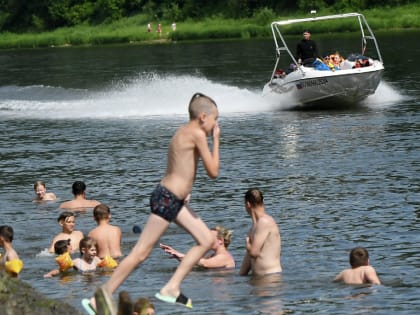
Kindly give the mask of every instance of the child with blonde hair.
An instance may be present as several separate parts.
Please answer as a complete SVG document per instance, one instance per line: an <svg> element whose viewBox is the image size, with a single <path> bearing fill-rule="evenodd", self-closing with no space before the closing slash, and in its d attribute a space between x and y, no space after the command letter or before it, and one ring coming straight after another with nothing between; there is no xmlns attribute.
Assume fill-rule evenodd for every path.
<svg viewBox="0 0 420 315"><path fill-rule="evenodd" d="M92 271L96 270L97 266L102 260L97 256L97 241L90 237L84 237L80 242L79 246L81 257L73 260L74 268L78 270L83 272Z"/></svg>

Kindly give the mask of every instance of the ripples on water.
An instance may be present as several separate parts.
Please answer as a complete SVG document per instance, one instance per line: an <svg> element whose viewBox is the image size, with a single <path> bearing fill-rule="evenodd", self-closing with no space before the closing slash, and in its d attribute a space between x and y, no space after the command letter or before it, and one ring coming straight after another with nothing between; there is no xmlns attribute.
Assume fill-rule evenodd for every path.
<svg viewBox="0 0 420 315"><path fill-rule="evenodd" d="M110 204L114 222L123 229L123 251L127 254L139 236L130 232L134 224L144 225L147 215L149 194L164 173L167 145L174 130L186 121L185 108L192 91L200 90L215 97L221 112L220 122L222 134L220 176L216 181L209 180L200 166L193 192L192 206L210 227L221 223L235 230L230 248L239 266L245 250L244 238L250 223L243 206L243 192L251 186L259 186L264 192L267 210L278 221L282 235L282 276L265 281L237 275L238 271L222 273L194 270L183 283L182 290L193 299L195 314L416 314L419 309L419 192L420 172L418 89L398 93L386 83L380 85L380 99L376 94L365 106L353 110L300 112L273 110L260 102L259 94L250 90L212 82L202 78L180 76L170 88L166 79L157 80L144 89L138 82L104 92L34 87L28 98L20 96L20 87L0 87L2 110L0 120L1 173L0 224L13 224L16 236L14 244L25 263L21 278L51 297L63 299L79 308L81 299L92 294L96 287L109 277L105 274L82 275L74 274L60 278L43 279L43 274L55 267L54 259L45 250L58 230L58 203L71 197L71 186L74 180L84 180L88 187L88 197ZM149 259L129 277L120 289L128 290L133 297L152 296L168 279L178 264L156 248ZM330 282L337 273L348 266L348 252L355 246L367 246L371 256L371 261L384 285L373 287L346 286ZM60 198L58 202L42 205L33 204L33 181L43 179ZM192 239L176 226L171 226L161 240L185 252L193 243ZM95 224L89 211L77 216L77 228L87 233ZM156 302L157 314L183 314L185 310ZM50 95L49 99L32 97L34 91ZM166 86L166 93L155 93L158 86ZM69 96L61 100L53 94ZM170 116L160 114L170 108Z"/></svg>

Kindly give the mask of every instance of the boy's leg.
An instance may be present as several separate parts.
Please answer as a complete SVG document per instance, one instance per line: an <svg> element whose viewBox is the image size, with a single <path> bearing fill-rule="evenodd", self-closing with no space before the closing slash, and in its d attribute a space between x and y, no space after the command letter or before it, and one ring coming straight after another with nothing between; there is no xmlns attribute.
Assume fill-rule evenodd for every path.
<svg viewBox="0 0 420 315"><path fill-rule="evenodd" d="M154 214L150 214L147 222L141 234L137 243L128 256L124 258L114 271L111 277L105 285L107 292L111 294L119 287L134 269L136 267L144 261L149 255L154 246L169 225L169 222Z"/></svg>
<svg viewBox="0 0 420 315"><path fill-rule="evenodd" d="M180 293L180 284L198 261L210 249L214 242L213 235L206 225L191 209L186 206L184 206L180 211L175 221L178 225L182 227L193 236L197 244L190 249L183 258L175 272L171 278L164 287L160 291L161 295L173 297L178 297Z"/></svg>

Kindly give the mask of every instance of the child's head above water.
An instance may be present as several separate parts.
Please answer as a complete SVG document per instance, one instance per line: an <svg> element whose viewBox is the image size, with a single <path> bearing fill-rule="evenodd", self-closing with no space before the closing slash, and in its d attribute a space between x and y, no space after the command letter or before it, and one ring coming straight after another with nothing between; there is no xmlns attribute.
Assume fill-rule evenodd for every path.
<svg viewBox="0 0 420 315"><path fill-rule="evenodd" d="M2 225L4 226L0 226L0 236L5 242L10 243L13 241L14 232L12 227L7 225Z"/></svg>
<svg viewBox="0 0 420 315"><path fill-rule="evenodd" d="M357 247L351 250L349 257L349 261L352 268L356 268L362 266L367 266L369 263L369 255L367 249L366 249L362 247Z"/></svg>
<svg viewBox="0 0 420 315"><path fill-rule="evenodd" d="M71 251L70 246L71 246L70 243L71 240L69 239L67 240L60 240L56 242L55 241L54 247L54 251L56 255L61 255L67 252L69 252Z"/></svg>
<svg viewBox="0 0 420 315"><path fill-rule="evenodd" d="M93 213L95 220L96 221L98 222L105 219L109 219L111 214L110 210L108 206L104 204L99 204L94 208Z"/></svg>
<svg viewBox="0 0 420 315"><path fill-rule="evenodd" d="M90 249L94 247L97 252L97 244L96 240L90 237L85 237L81 239L79 244L79 248L81 255L82 255Z"/></svg>

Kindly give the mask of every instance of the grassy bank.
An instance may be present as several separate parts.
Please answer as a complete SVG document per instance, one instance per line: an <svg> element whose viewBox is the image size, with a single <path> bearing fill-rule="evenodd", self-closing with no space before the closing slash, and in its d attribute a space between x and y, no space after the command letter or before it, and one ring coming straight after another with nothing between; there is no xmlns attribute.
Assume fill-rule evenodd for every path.
<svg viewBox="0 0 420 315"><path fill-rule="evenodd" d="M61 28L54 31L34 34L30 33L25 34L5 33L0 33L0 49L69 46L118 44L127 43L158 43L176 41L222 39L271 38L270 21L303 17L309 15L277 16L268 14L251 19L233 20L216 17L206 19L202 21L187 21L178 23L176 31L172 31L170 25L173 21L162 21L162 31L160 35L155 31L158 21L154 22L152 32L147 32L146 26L149 21L145 15L139 15L122 19L117 22L95 26L81 25L69 28ZM373 31L405 29L420 29L420 6L414 4L400 7L375 9L362 12L366 17ZM328 28L321 26L313 32L332 32L353 31L346 20L328 22ZM333 12L323 11L316 15L322 15L333 14ZM300 33L301 29L291 30Z"/></svg>

